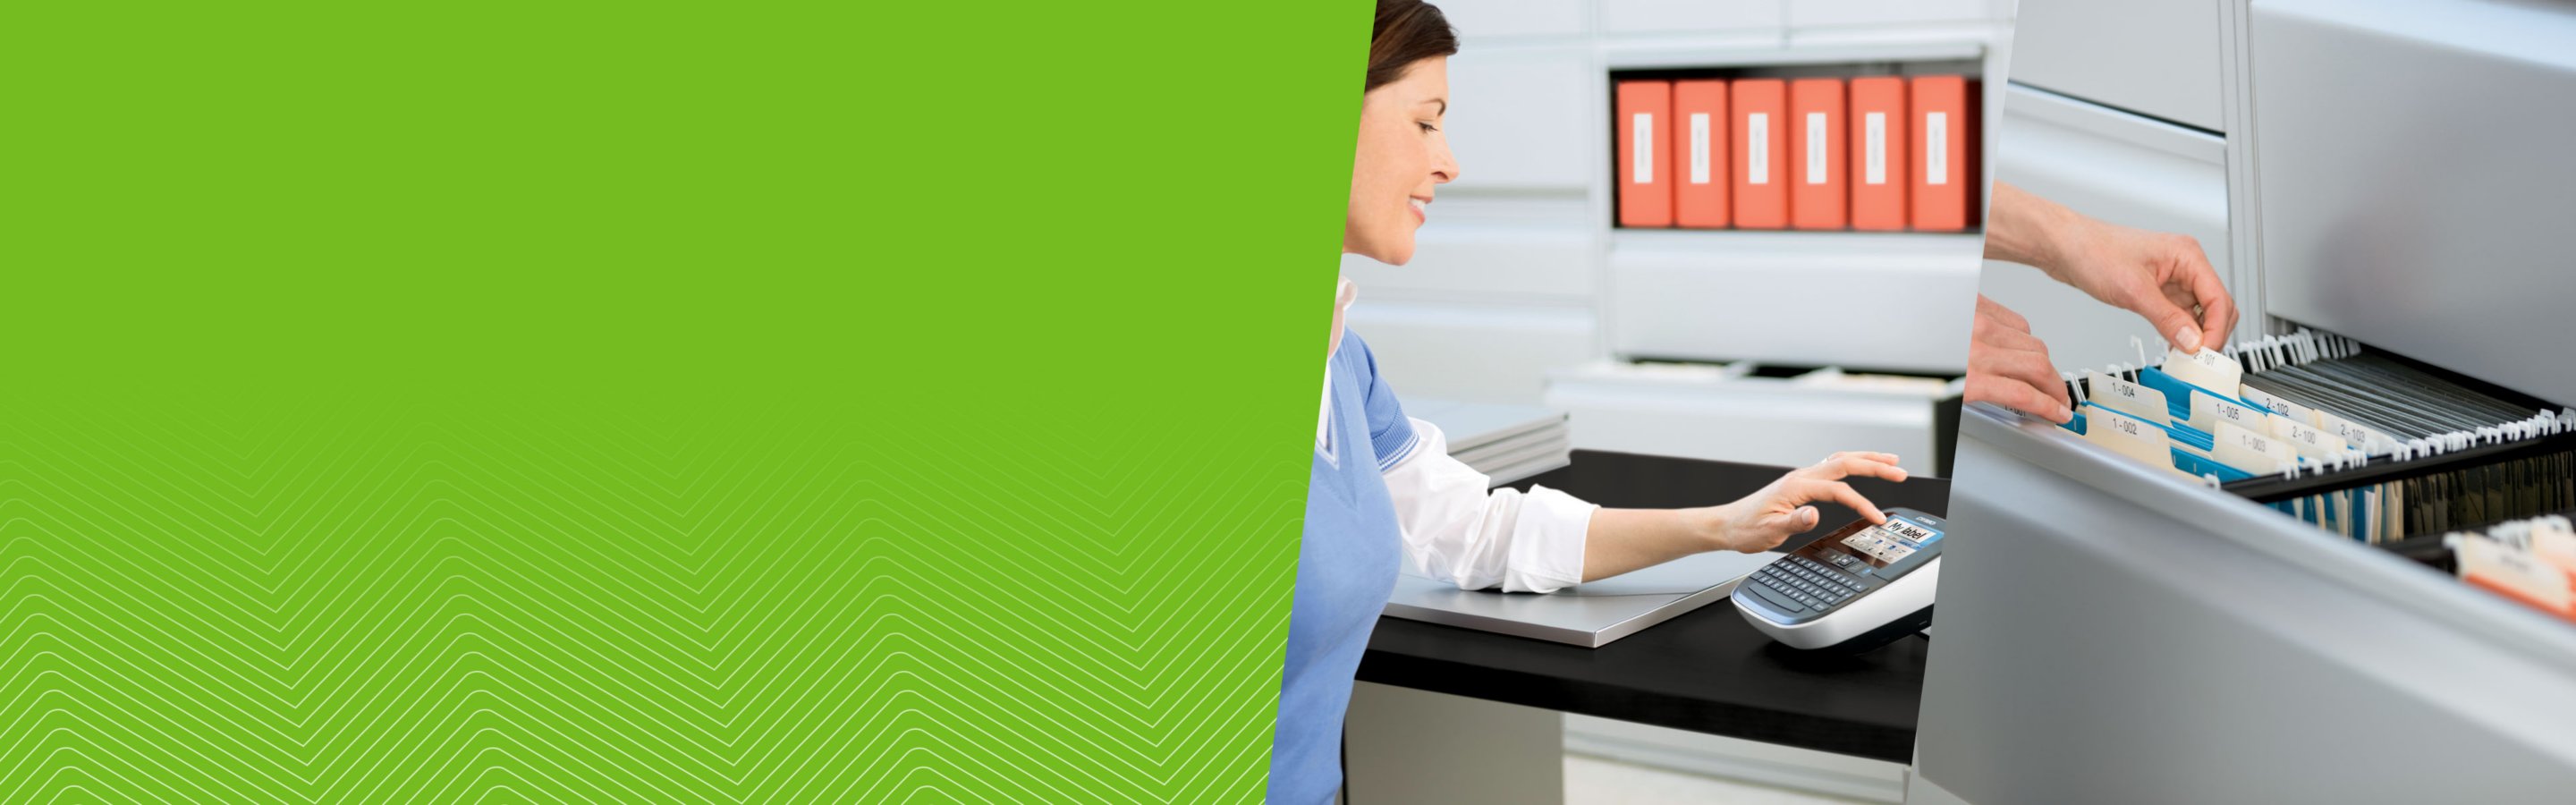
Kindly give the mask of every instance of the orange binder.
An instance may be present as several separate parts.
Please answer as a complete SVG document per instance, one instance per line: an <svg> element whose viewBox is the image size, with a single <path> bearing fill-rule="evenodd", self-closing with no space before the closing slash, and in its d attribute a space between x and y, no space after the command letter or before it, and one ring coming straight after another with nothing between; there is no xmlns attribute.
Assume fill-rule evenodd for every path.
<svg viewBox="0 0 2576 805"><path fill-rule="evenodd" d="M1970 227L1978 205L1977 187L1982 179L1974 159L1977 152L1975 83L1958 76L1923 76L1910 79L1910 155L1916 159L1910 191L1912 197L1911 224L1915 230L1958 231Z"/></svg>
<svg viewBox="0 0 2576 805"><path fill-rule="evenodd" d="M1903 230L1907 224L1908 153L1906 83L1899 77L1854 78L1849 85L1849 148L1850 224L1855 230Z"/></svg>
<svg viewBox="0 0 2576 805"><path fill-rule="evenodd" d="M1616 117L1619 184L1617 203L1619 225L1626 227L1669 227L1673 224L1672 153L1669 122L1672 102L1670 81L1621 81L1616 90Z"/></svg>
<svg viewBox="0 0 2576 805"><path fill-rule="evenodd" d="M1676 223L1685 228L1722 228L1730 223L1727 83L1722 80L1684 80L1673 84L1673 140L1676 177L1673 183Z"/></svg>
<svg viewBox="0 0 2576 805"><path fill-rule="evenodd" d="M1792 226L1799 229L1841 229L1846 227L1848 195L1844 119L1846 114L1844 82L1839 78L1799 79L1790 84L1790 114L1791 168L1790 193Z"/></svg>
<svg viewBox="0 0 2576 805"><path fill-rule="evenodd" d="M1780 229L1788 224L1788 127L1785 83L1777 79L1743 79L1730 82L1729 103L1733 182L1734 221L1739 229Z"/></svg>

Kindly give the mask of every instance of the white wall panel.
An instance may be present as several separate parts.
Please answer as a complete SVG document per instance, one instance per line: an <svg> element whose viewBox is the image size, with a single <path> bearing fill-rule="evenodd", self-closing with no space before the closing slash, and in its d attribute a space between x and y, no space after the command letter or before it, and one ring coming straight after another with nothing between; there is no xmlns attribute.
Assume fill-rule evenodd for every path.
<svg viewBox="0 0 2576 805"><path fill-rule="evenodd" d="M1897 454L1907 471L1927 475L1933 471L1933 396L1808 386L1791 379L1747 378L1705 383L1667 382L1623 366L1595 367L1560 373L1552 379L1542 403L1568 412L1571 435L1576 448L1791 466L1810 465L1837 451L1877 451Z"/></svg>
<svg viewBox="0 0 2576 805"><path fill-rule="evenodd" d="M2211 130L2224 130L2221 96L2221 0L2021 0L2017 15L2011 80L2112 106Z"/></svg>
<svg viewBox="0 0 2576 805"><path fill-rule="evenodd" d="M1474 40L1491 37L1578 35L1588 32L1589 9L1584 3L1561 0L1439 0L1436 4L1463 39Z"/></svg>
<svg viewBox="0 0 2576 805"><path fill-rule="evenodd" d="M1548 372L1595 360L1597 337L1594 316L1588 308L1361 301L1350 309L1346 326L1367 338L1384 378L1401 394L1471 402L1538 404Z"/></svg>
<svg viewBox="0 0 2576 805"><path fill-rule="evenodd" d="M1592 95L1606 79L1592 67L1588 53L1581 49L1548 47L1465 48L1450 60L1450 105L1443 128L1460 169L1459 179L1443 190L1536 189L1581 191L1589 187L1599 146L1593 130Z"/></svg>
<svg viewBox="0 0 2576 805"><path fill-rule="evenodd" d="M1757 361L1779 364L1899 369L1941 373L1963 371L1979 268L1980 236L1901 233L1786 232L1622 232L1613 240L1608 306L1619 314L1611 326L1613 351L1623 356Z"/></svg>
<svg viewBox="0 0 2576 805"><path fill-rule="evenodd" d="M1418 231L1415 257L1405 266L1390 266L1362 257L1345 255L1342 270L1359 285L1362 298L1426 301L1555 301L1582 304L1592 299L1596 276L1595 233L1589 219L1590 207L1580 200L1494 199L1467 197L1436 201L1427 215L1433 220Z"/></svg>
<svg viewBox="0 0 2576 805"><path fill-rule="evenodd" d="M1602 29L1614 33L1665 34L1690 31L1718 31L1777 28L1784 22L1783 3L1778 0L1600 0Z"/></svg>
<svg viewBox="0 0 2576 805"><path fill-rule="evenodd" d="M1991 13L1988 0L1796 0L1786 3L1787 24L1793 27L1836 25L1876 25L1944 21L1970 21L1986 19Z"/></svg>

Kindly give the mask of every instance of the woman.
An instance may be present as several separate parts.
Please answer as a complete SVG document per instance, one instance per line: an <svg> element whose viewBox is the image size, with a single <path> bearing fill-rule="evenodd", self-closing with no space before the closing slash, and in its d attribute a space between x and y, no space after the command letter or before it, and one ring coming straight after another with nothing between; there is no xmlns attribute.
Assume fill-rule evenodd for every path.
<svg viewBox="0 0 2576 805"><path fill-rule="evenodd" d="M1343 312L1355 294L1346 280L1337 294L1287 646L1268 794L1271 803L1329 803L1340 783L1340 734L1356 666L1404 561L1425 575L1466 588L1545 592L1711 550L1762 552L1818 524L1814 501L1834 500L1879 523L1884 515L1839 479L1854 476L1904 480L1893 454L1847 453L1791 473L1744 499L1720 506L1674 510L1603 509L1550 489L1487 491L1487 478L1447 455L1443 435L1429 423L1410 419L1380 376L1364 340L1342 330ZM1439 10L1418 0L1378 0L1346 220L1344 250L1390 264L1407 263L1438 186L1459 176L1440 127L1446 108L1445 58L1457 49L1454 35Z"/></svg>

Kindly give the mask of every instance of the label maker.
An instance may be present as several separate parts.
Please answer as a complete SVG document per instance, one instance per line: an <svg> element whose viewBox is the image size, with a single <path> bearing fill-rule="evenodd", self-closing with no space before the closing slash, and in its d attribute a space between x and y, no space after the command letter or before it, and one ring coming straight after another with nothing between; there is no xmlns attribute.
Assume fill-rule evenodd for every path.
<svg viewBox="0 0 2576 805"><path fill-rule="evenodd" d="M1941 517L1906 508L1888 508L1886 523L1873 526L1865 520L1855 521L1792 552L1742 580L1731 596L1746 620L1771 637L1794 648L1856 652L1870 650L1930 626L1945 522Z"/></svg>

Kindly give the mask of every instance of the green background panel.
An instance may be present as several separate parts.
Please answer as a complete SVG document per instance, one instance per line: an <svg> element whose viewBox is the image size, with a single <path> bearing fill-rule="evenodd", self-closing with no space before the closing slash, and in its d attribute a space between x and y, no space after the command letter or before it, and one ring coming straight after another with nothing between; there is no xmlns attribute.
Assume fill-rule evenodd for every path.
<svg viewBox="0 0 2576 805"><path fill-rule="evenodd" d="M1369 11L1346 1L1284 4L7 4L0 17L0 636L0 802L1244 801L1263 788Z"/></svg>

